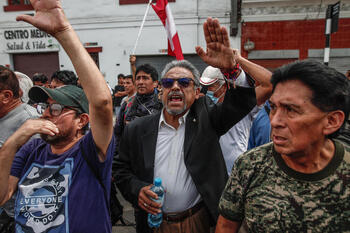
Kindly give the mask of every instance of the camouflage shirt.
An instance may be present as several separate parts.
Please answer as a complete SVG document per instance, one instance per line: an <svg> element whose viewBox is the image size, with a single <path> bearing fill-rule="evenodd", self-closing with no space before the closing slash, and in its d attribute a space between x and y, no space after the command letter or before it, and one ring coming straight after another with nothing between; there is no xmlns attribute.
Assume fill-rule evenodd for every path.
<svg viewBox="0 0 350 233"><path fill-rule="evenodd" d="M242 222L244 219L250 232L350 232L350 148L335 140L336 151L334 156L327 166L320 171L312 174L299 173L286 165L280 154L274 151L272 142L249 151L239 157L235 164L230 177L221 198L219 205L219 213L228 220Z"/></svg>

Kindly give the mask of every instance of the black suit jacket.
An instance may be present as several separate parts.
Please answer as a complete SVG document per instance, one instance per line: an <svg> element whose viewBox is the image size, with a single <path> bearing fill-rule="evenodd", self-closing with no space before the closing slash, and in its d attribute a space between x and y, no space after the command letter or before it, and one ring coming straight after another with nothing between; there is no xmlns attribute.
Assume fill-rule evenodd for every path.
<svg viewBox="0 0 350 233"><path fill-rule="evenodd" d="M185 165L205 203L215 222L218 216L218 203L227 180L227 173L225 164L219 142L220 136L224 134L236 123L249 113L256 104L255 90L251 88L236 87L228 90L225 96L224 103L215 105L206 97L202 97L195 101L191 107L189 113L186 118L184 148L184 153ZM154 175L154 163L159 123L160 113L136 119L126 127L121 141L119 154L116 159L116 182L118 187L126 200L130 201L134 206L138 206L138 196L141 188L153 183Z"/></svg>

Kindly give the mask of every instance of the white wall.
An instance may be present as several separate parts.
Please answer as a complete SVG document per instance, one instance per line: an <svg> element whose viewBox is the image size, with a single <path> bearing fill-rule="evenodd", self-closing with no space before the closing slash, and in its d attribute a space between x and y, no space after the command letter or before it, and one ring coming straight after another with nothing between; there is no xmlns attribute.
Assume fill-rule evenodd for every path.
<svg viewBox="0 0 350 233"><path fill-rule="evenodd" d="M133 48L144 13L146 9L146 4L123 5L119 5L119 0L73 0L62 0L62 5L65 11L67 17L78 34L83 43L90 42L97 42L99 46L103 46L103 51L99 54L100 68L106 79L113 87L116 82L116 75L119 73L130 73L129 61L129 56ZM202 27L203 23L208 16L217 17L225 26L229 27L229 14L231 7L230 0L176 0L176 3L169 3L173 14L184 54L195 54L195 45L205 46L205 42ZM163 54L159 51L167 48L167 41L165 31L160 21L151 7L136 51L136 55L156 55ZM6 12L0 14L0 38L3 39L3 33L4 29L12 28L25 28L29 26L24 23L15 22L16 15L23 13L32 13L31 12ZM72 65L64 51L60 47L59 58L61 69L73 69ZM11 63L9 54L4 52L3 42L0 46L0 64L9 64ZM235 38L231 38L231 46L239 48L240 42L240 37ZM0 6L6 5L6 0L0 0Z"/></svg>

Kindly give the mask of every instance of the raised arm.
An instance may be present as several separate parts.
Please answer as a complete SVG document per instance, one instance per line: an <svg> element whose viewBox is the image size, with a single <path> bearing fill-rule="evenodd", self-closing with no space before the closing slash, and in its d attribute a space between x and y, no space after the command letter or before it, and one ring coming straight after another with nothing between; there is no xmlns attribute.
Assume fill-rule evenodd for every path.
<svg viewBox="0 0 350 233"><path fill-rule="evenodd" d="M227 31L225 27L221 27L217 19L208 18L206 22L204 22L203 27L206 43L207 48L205 52L200 46L196 46L196 51L203 61L212 66L222 69L229 69L233 68L236 63L235 59L235 55L232 49L231 49Z"/></svg>
<svg viewBox="0 0 350 233"><path fill-rule="evenodd" d="M130 62L131 70L133 78L133 82L135 83L136 67L136 56L134 55L130 55L129 62Z"/></svg>
<svg viewBox="0 0 350 233"><path fill-rule="evenodd" d="M270 71L263 67L248 60L241 56L239 51L237 49L233 49L235 60L240 65L242 69L252 77L255 81L255 89L256 95L257 105L260 105L264 103L270 97L272 90L272 85L270 81L272 74Z"/></svg>
<svg viewBox="0 0 350 233"><path fill-rule="evenodd" d="M99 153L100 161L105 159L106 152L111 139L113 130L113 122L112 101L109 89L103 77L95 63L81 43L77 35L65 16L59 0L30 0L30 1L35 11L35 16L23 15L17 17L17 21L24 21L50 34L56 38L69 56L78 75L82 86L89 102L89 108L90 124L93 137L96 144L101 153Z"/></svg>
<svg viewBox="0 0 350 233"><path fill-rule="evenodd" d="M236 63L239 63L243 70L251 76L256 82L256 89L255 87L257 102L258 105L262 104L268 99L270 95L272 90L272 86L270 80L272 73L266 69L242 57L237 49L233 49L230 47L229 36L227 31L225 27L222 27L217 19L208 18L203 27L207 48L206 53L202 48L198 46L196 47L196 51L199 56L208 64L215 67L226 70L232 69Z"/></svg>

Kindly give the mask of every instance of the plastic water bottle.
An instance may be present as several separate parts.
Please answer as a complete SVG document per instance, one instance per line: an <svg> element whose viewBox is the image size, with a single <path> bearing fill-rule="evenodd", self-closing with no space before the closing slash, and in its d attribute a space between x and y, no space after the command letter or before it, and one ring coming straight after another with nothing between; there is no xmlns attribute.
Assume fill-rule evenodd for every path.
<svg viewBox="0 0 350 233"><path fill-rule="evenodd" d="M161 178L155 178L154 183L150 190L157 194L158 198L159 199L155 199L151 198L152 201L156 202L161 204L161 206L163 205L164 197L164 188L161 186L162 182ZM158 228L161 224L163 219L163 215L162 212L156 215L150 214L148 214L148 224L150 228Z"/></svg>

